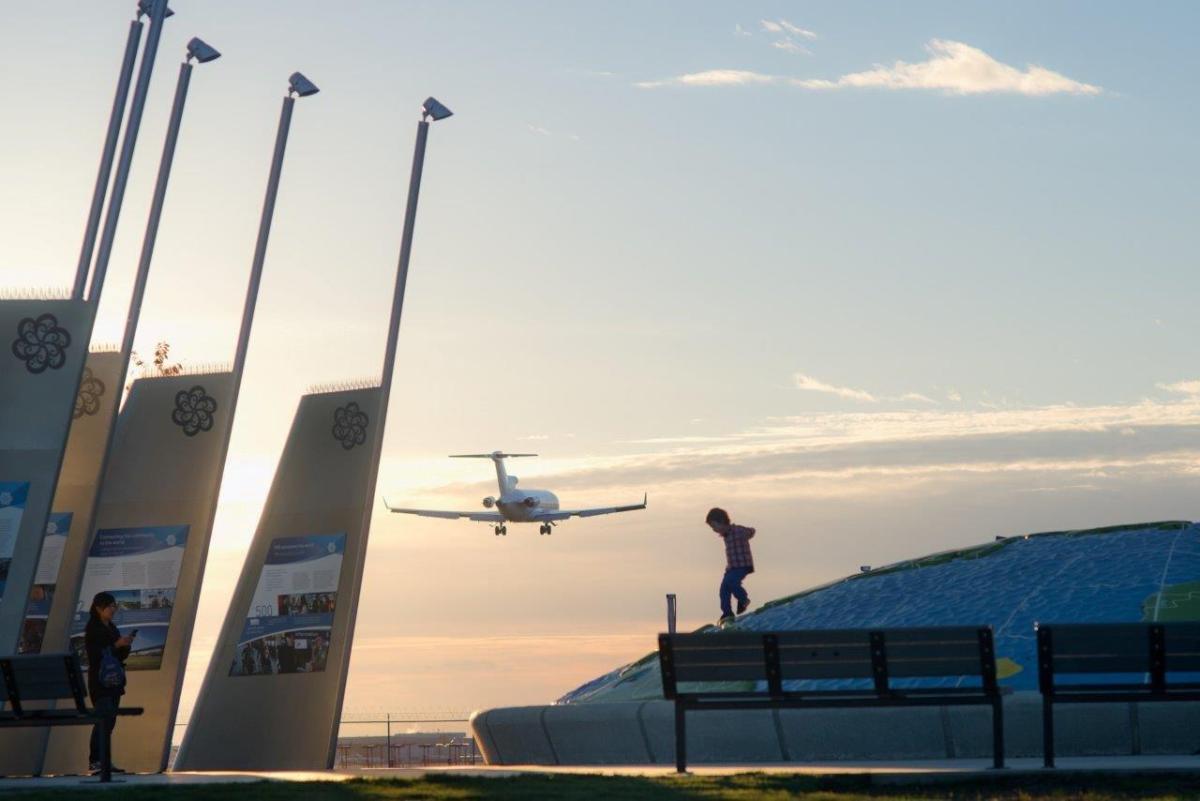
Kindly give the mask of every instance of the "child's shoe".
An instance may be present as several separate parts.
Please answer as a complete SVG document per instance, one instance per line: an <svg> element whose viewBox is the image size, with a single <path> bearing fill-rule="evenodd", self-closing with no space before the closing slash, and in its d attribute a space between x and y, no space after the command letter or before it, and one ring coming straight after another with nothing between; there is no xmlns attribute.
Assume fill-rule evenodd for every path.
<svg viewBox="0 0 1200 801"><path fill-rule="evenodd" d="M737 607L737 615L740 615L746 612L750 605L751 601L748 595L744 600L739 600Z"/></svg>
<svg viewBox="0 0 1200 801"><path fill-rule="evenodd" d="M732 625L735 621L735 616L731 615L727 615L720 618L718 622L718 626L722 628L726 628Z"/></svg>

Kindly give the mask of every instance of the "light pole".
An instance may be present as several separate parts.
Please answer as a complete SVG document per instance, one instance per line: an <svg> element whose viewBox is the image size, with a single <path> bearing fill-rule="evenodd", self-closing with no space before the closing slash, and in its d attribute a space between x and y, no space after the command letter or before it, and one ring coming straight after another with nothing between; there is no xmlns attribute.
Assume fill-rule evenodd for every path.
<svg viewBox="0 0 1200 801"><path fill-rule="evenodd" d="M164 20L173 14L167 7L167 0L140 0L139 9L150 16L150 24L121 149L92 277L87 297L93 308L97 308L114 242L116 230L130 171Z"/></svg>
<svg viewBox="0 0 1200 801"><path fill-rule="evenodd" d="M89 214L73 287L72 298L76 300L82 299L92 259L103 206L107 191L122 121L124 116L130 85L143 25L140 7L137 16L131 21L117 86Z"/></svg>
<svg viewBox="0 0 1200 801"><path fill-rule="evenodd" d="M232 408L236 409L236 402L246 358L251 330L280 180L283 161L296 97L308 97L319 92L318 87L298 71L289 76L289 89L283 101L260 224L235 355L233 367L234 381Z"/></svg>
<svg viewBox="0 0 1200 801"><path fill-rule="evenodd" d="M128 368L155 245L180 128L194 61L207 63L220 57L220 52L195 36L188 44L185 59L181 64L166 137L134 285L128 312L121 352L123 363L119 375L125 376Z"/></svg>
<svg viewBox="0 0 1200 801"><path fill-rule="evenodd" d="M381 380L379 407L372 445L372 457L361 523L362 538L358 548L356 571L359 581L352 589L347 628L347 643L352 643L370 526L383 443L384 428L393 378L399 330L408 274L427 138L431 120L438 121L451 116L453 112L434 98L429 96L422 106L421 118L418 123L404 224ZM334 720L340 719L345 688L344 681L339 690Z"/></svg>
<svg viewBox="0 0 1200 801"><path fill-rule="evenodd" d="M401 246L382 374L380 419L375 444L375 462L377 466L382 446L382 421L385 420L393 374L400 325L409 267L420 188L430 119L437 121L451 116L453 112L430 96L423 105L421 118L418 124ZM374 478L373 477L371 491L367 496L369 500L374 495ZM366 513L369 517L372 502L368 501Z"/></svg>

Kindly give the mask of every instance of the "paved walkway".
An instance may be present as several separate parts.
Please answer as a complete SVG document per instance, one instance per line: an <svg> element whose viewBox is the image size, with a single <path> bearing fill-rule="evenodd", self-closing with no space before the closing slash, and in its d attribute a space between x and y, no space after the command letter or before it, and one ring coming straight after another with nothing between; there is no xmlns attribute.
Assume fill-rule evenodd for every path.
<svg viewBox="0 0 1200 801"><path fill-rule="evenodd" d="M869 775L874 783L927 783L977 778L1001 778L1032 775L1106 774L1186 773L1200 775L1200 756L1122 756L1114 757L1061 758L1057 769L1049 771L1041 767L1041 759L1013 759L1004 771L990 769L990 760L965 760L808 763L727 766L699 765L692 768L692 774L706 776L758 772L776 774L831 775ZM131 786L168 786L275 781L285 782L342 781L355 778L382 779L413 779L432 774L480 777L502 777L528 773L637 776L669 776L675 773L670 766L512 766L436 767L298 772L186 772L122 776L123 783L104 785L80 777L0 778L0 791L21 790L127 788Z"/></svg>

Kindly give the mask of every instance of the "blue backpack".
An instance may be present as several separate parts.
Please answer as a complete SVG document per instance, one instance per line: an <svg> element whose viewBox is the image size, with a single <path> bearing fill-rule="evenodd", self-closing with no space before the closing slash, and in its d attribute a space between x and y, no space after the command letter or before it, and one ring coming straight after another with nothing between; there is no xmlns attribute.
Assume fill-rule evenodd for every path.
<svg viewBox="0 0 1200 801"><path fill-rule="evenodd" d="M105 649L102 654L98 671L98 677L100 685L109 689L122 689L126 683L126 676L124 667L114 654L113 649L110 647Z"/></svg>

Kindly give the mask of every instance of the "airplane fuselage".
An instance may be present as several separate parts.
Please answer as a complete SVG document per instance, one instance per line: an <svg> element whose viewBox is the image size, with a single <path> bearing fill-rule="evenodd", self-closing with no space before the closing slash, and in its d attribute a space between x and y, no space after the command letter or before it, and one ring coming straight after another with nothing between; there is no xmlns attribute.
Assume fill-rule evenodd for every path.
<svg viewBox="0 0 1200 801"><path fill-rule="evenodd" d="M528 489L507 492L498 499L490 499L498 512L503 515L507 522L518 523L527 523L538 522L537 517L539 513L549 511L556 511L560 508L558 497L549 491Z"/></svg>

